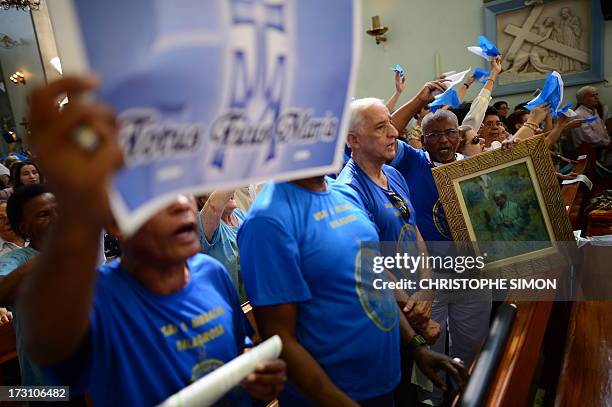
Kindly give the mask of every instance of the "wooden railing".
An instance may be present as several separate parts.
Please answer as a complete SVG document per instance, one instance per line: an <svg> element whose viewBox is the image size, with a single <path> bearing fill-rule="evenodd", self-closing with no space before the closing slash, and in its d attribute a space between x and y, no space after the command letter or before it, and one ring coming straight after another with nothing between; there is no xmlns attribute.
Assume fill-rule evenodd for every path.
<svg viewBox="0 0 612 407"><path fill-rule="evenodd" d="M555 407L592 406L612 406L612 302L606 301L590 301L588 302L576 302L573 307L566 343L566 347L555 403Z"/></svg>
<svg viewBox="0 0 612 407"><path fill-rule="evenodd" d="M567 211L571 223L575 230L582 228L584 224L584 217L582 211L584 204L588 202L588 197L590 196L590 192L586 185L582 182L578 182L571 184L563 185L561 189L561 197L563 204ZM595 153L590 149L586 159L580 160L572 170L575 174L584 175L592 179L594 166L596 159Z"/></svg>
<svg viewBox="0 0 612 407"><path fill-rule="evenodd" d="M12 323L11 323L0 326L0 384L4 384L5 378L5 373L3 370L4 364L17 358L16 347L16 339Z"/></svg>

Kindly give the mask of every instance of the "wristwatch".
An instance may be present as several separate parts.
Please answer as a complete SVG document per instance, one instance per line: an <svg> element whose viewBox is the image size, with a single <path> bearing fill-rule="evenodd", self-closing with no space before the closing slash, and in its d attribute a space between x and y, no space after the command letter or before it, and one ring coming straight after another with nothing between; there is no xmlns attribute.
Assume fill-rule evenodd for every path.
<svg viewBox="0 0 612 407"><path fill-rule="evenodd" d="M426 339L421 335L417 334L410 341L408 345L410 348L415 349L421 346L425 346L427 343Z"/></svg>

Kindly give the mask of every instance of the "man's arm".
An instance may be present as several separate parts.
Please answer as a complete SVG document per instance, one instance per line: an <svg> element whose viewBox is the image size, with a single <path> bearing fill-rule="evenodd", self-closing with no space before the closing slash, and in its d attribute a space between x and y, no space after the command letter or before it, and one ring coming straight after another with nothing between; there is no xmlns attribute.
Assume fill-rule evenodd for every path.
<svg viewBox="0 0 612 407"><path fill-rule="evenodd" d="M207 200L200 214L201 219L205 236L208 242L212 241L214 234L219 227L223 212L228 202L234 193L234 190L228 191L214 191Z"/></svg>
<svg viewBox="0 0 612 407"><path fill-rule="evenodd" d="M580 127L583 123L579 119L575 119L571 120L563 115L561 115L557 120L554 125L552 129L548 134L545 139L548 148L552 149L555 145L564 131Z"/></svg>
<svg viewBox="0 0 612 407"><path fill-rule="evenodd" d="M390 112L393 112L398 101L400 97L406 86L404 81L406 80L405 76L401 76L397 71L395 74L395 89L396 89L394 93L391 97L385 104Z"/></svg>
<svg viewBox="0 0 612 407"><path fill-rule="evenodd" d="M469 88L475 81L475 77L472 75L470 75L466 82L460 86L460 87L457 91L457 95L460 102L463 102L466 94Z"/></svg>
<svg viewBox="0 0 612 407"><path fill-rule="evenodd" d="M422 108L433 100L432 92L437 91L443 92L446 90L444 84L445 80L439 80L437 81L427 82L422 88L417 95L416 95L392 114L391 120L394 126L399 132L403 131L406 126L413 116L421 110Z"/></svg>
<svg viewBox="0 0 612 407"><path fill-rule="evenodd" d="M297 318L297 306L293 303L268 306L254 307L254 313L260 333L264 339L268 338L274 335L279 335L283 344L281 357L287 364L287 370L290 381L316 406L329 407L357 406L357 404L352 400L334 384L321 367L305 348L296 340L295 329Z"/></svg>
<svg viewBox="0 0 612 407"><path fill-rule="evenodd" d="M426 346L411 347L411 343L416 334L414 330L408 322L402 312L399 312L400 333L402 346L412 348L415 360L422 372L439 388L446 390L446 384L437 375L438 370L442 370L450 374L454 381L458 384L460 388L463 388L467 380L468 375L467 371L462 364L452 359L446 355L429 350Z"/></svg>
<svg viewBox="0 0 612 407"><path fill-rule="evenodd" d="M536 107L531 110L527 122L514 134L514 140L518 141L527 139L533 137L535 134L535 128L543 121L550 110L547 103Z"/></svg>
<svg viewBox="0 0 612 407"><path fill-rule="evenodd" d="M490 75L484 86L472 103L469 111L462 122L462 125L471 127L474 131L478 132L484 119L486 111L491 100L491 93L494 86L494 82L502 69L501 62L501 57L497 57L491 62L492 66Z"/></svg>
<svg viewBox="0 0 612 407"><path fill-rule="evenodd" d="M63 79L36 90L31 94L31 110L29 118L32 131L30 142L49 186L55 195L58 205L58 217L47 239L48 243L23 282L23 287L17 301L23 323L23 334L28 354L37 364L48 365L66 360L79 348L89 329L89 317L92 307L100 234L103 225L108 219L108 206L106 188L112 175L122 164L122 156L117 140L118 125L114 115L109 109L101 105L83 104L79 99L80 94L93 90L97 85L97 79L72 77ZM99 145L92 151L86 151L74 141L73 136L75 130L84 126L92 130L99 138ZM71 103L60 112L57 108L57 101L67 92L70 96Z"/></svg>

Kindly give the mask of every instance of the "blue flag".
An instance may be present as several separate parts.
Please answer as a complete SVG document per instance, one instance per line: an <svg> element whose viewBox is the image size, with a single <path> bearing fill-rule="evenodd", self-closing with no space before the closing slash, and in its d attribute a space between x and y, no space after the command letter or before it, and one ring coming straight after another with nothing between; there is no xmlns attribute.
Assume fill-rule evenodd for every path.
<svg viewBox="0 0 612 407"><path fill-rule="evenodd" d="M490 75L490 71L488 71L482 68L476 68L473 74L474 78L483 84L486 83Z"/></svg>
<svg viewBox="0 0 612 407"><path fill-rule="evenodd" d="M403 68L398 64L396 64L395 67L391 68L392 71L399 73L400 77L403 77L405 73Z"/></svg>
<svg viewBox="0 0 612 407"><path fill-rule="evenodd" d="M451 88L446 91L440 95L432 102L428 105L433 113L440 108L445 106L449 106L452 108L456 108L460 105L460 101L457 92Z"/></svg>
<svg viewBox="0 0 612 407"><path fill-rule="evenodd" d="M542 90L539 95L530 101L525 107L526 109L531 110L535 107L542 105L544 103L548 103L549 107L551 110L551 115L555 118L562 114L566 114L572 106L571 102L561 107L562 101L563 100L564 86L563 80L560 74L556 71L552 71L547 76Z"/></svg>
<svg viewBox="0 0 612 407"><path fill-rule="evenodd" d="M481 57L490 61L501 54L497 48L494 43L484 36L478 36L478 46L474 46L466 47L469 51Z"/></svg>

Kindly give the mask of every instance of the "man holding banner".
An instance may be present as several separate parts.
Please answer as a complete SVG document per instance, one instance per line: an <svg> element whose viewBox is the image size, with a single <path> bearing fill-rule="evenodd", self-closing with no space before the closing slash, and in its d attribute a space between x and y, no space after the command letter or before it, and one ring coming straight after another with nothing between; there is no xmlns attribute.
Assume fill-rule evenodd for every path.
<svg viewBox="0 0 612 407"><path fill-rule="evenodd" d="M99 273L95 271L101 229L109 221L106 190L110 177L122 164L122 155L117 140L117 124L114 114L102 104L87 105L79 101L79 95L94 88L97 81L90 79L68 78L33 92L31 99L32 146L40 158L39 162L57 199L59 215L46 247L24 283L24 289L18 301L24 321L24 335L28 353L57 384L71 385L71 392L88 391L95 405L149 406L158 404L190 383L238 356L246 344L249 329L230 278L220 263L206 256L196 254L200 248L197 230L197 215L193 199L181 195L151 218L131 237L122 236L123 258L101 267ZM282 388L285 377L285 363L277 359L264 362L236 389L227 394L225 401L234 406L250 406L250 396L266 401L272 401ZM99 147L87 152L75 143L72 135L79 126L86 126L94 130L100 139ZM60 113L54 102L64 93L71 93L71 104Z"/></svg>

